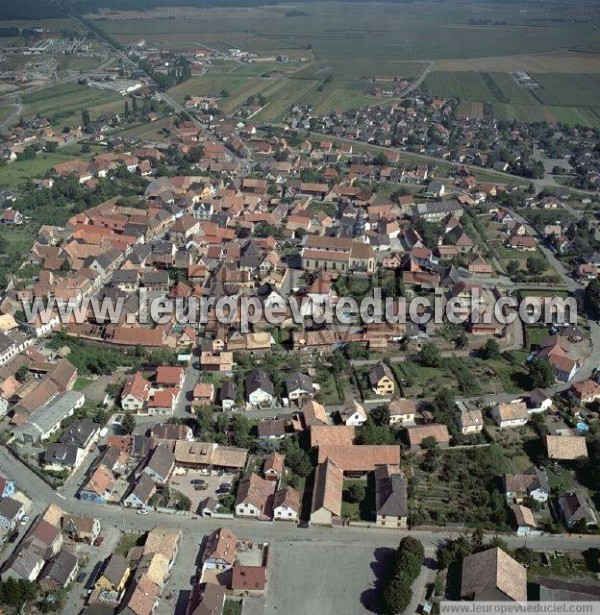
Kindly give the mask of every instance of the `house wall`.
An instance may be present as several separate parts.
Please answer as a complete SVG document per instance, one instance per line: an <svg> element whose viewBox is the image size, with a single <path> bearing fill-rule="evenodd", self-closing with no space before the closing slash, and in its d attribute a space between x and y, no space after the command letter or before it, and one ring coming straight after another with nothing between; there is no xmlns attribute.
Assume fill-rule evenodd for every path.
<svg viewBox="0 0 600 615"><path fill-rule="evenodd" d="M274 520L295 521L298 519L298 512L286 506L278 506L274 511Z"/></svg>
<svg viewBox="0 0 600 615"><path fill-rule="evenodd" d="M333 515L330 511L325 508L320 508L320 509L313 511L310 516L310 523L318 525L332 525Z"/></svg>
<svg viewBox="0 0 600 615"><path fill-rule="evenodd" d="M380 527L384 527L402 529L407 529L407 517L397 517L381 515L376 515L376 526Z"/></svg>
<svg viewBox="0 0 600 615"><path fill-rule="evenodd" d="M243 502L235 506L235 515L241 517L252 518L256 518L259 516L260 512L254 505L245 503Z"/></svg>

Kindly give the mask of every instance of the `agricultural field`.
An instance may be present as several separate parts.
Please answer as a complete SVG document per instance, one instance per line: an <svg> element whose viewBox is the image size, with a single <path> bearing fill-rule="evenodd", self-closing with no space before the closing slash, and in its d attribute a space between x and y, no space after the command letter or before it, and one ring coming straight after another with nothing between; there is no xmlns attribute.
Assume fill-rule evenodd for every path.
<svg viewBox="0 0 600 615"><path fill-rule="evenodd" d="M92 116L96 115L98 106L119 102L119 110L124 104L123 99L119 94L106 90L88 87L72 83L68 83L47 88L27 94L23 97L24 105L23 115L28 116L42 115L47 117L57 114L64 117L80 113L82 109L88 109Z"/></svg>
<svg viewBox="0 0 600 615"><path fill-rule="evenodd" d="M517 5L467 3L438 5L434 12L428 3L413 3L408 11L405 5L322 2L306 5L269 6L253 8L213 8L209 9L173 8L138 13L90 15L102 19L102 28L122 43L135 42L142 38L151 44L166 45L173 49L183 49L203 45L222 51L234 47L261 54L286 50L314 54L314 61L342 61L351 68L355 61L368 63L395 60L442 60L486 57L506 54L507 50L516 55L549 52L572 47L592 51L600 49L597 32L591 24L573 24L569 20L541 21L549 15L544 7L531 7L522 12ZM505 20L504 27L473 26L468 24L469 19ZM297 7L308 15L289 17L285 13Z"/></svg>

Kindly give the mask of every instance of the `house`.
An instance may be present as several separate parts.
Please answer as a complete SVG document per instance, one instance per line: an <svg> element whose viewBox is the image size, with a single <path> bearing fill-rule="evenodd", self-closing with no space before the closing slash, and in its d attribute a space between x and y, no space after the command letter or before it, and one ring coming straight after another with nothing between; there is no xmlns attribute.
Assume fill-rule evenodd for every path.
<svg viewBox="0 0 600 615"><path fill-rule="evenodd" d="M147 462L142 472L150 477L156 483L160 485L165 485L168 481L175 466L175 456L169 447L165 445L157 445L150 454Z"/></svg>
<svg viewBox="0 0 600 615"><path fill-rule="evenodd" d="M462 600L487 601L504 601L527 602L527 572L525 568L500 548L493 548L465 557L463 561L460 595Z"/></svg>
<svg viewBox="0 0 600 615"><path fill-rule="evenodd" d="M182 390L177 387L170 387L165 389L154 390L154 391L147 405L147 413L150 415L169 415L173 414Z"/></svg>
<svg viewBox="0 0 600 615"><path fill-rule="evenodd" d="M93 544L100 534L101 528L100 520L90 516L64 515L61 519L61 528L63 533L73 541L89 544Z"/></svg>
<svg viewBox="0 0 600 615"><path fill-rule="evenodd" d="M299 492L290 486L287 486L277 491L274 496L273 501L273 516L274 520L297 521L299 516L301 500L301 496Z"/></svg>
<svg viewBox="0 0 600 615"><path fill-rule="evenodd" d="M232 591L233 595L252 596L260 596L264 594L266 589L266 567L262 566L251 566L239 565L233 567L230 587Z"/></svg>
<svg viewBox="0 0 600 615"><path fill-rule="evenodd" d="M15 550L12 555L8 557L2 568L2 576L3 580L10 578L17 580L22 579L33 582L37 579L45 564L45 560L42 553L37 550L31 549L26 544Z"/></svg>
<svg viewBox="0 0 600 615"><path fill-rule="evenodd" d="M400 466L400 445L363 445L343 444L341 445L320 445L318 449L318 463L321 463L329 457L335 462L336 466L342 469L343 473L352 476L363 476L375 470L376 466L385 465Z"/></svg>
<svg viewBox="0 0 600 615"><path fill-rule="evenodd" d="M237 398L237 385L233 379L229 379L224 382L221 387L219 398L221 405L223 411L228 411L232 409L235 405Z"/></svg>
<svg viewBox="0 0 600 615"><path fill-rule="evenodd" d="M450 435L446 425L432 423L432 424L419 425L406 428L406 433L411 450L419 450L422 446L423 441L427 439L434 439L440 447L448 447L450 440Z"/></svg>
<svg viewBox="0 0 600 615"><path fill-rule="evenodd" d="M59 472L66 471L69 473L75 471L81 464L85 456L84 450L75 445L69 444L52 443L47 445L44 455L44 469Z"/></svg>
<svg viewBox="0 0 600 615"><path fill-rule="evenodd" d="M480 409L468 407L465 403L460 401L455 403L458 410L456 414L456 424L461 434L466 435L481 433L484 424L482 411Z"/></svg>
<svg viewBox="0 0 600 615"><path fill-rule="evenodd" d="M596 514L587 496L582 491L570 491L562 493L559 497L558 503L566 525L570 529L579 528L580 526L587 527L598 526Z"/></svg>
<svg viewBox="0 0 600 615"><path fill-rule="evenodd" d="M324 406L321 404L313 400L305 401L301 407L302 416L305 427L308 428L317 425L328 425L329 423L327 414Z"/></svg>
<svg viewBox="0 0 600 615"><path fill-rule="evenodd" d="M237 549L237 537L229 529L221 528L211 533L207 538L202 557L202 563L205 568L212 570L226 570L232 567L236 561Z"/></svg>
<svg viewBox="0 0 600 615"><path fill-rule="evenodd" d="M395 397L389 402L389 424L402 426L407 425L414 425L417 410L416 403L412 400Z"/></svg>
<svg viewBox="0 0 600 615"><path fill-rule="evenodd" d="M529 419L529 414L526 403L519 400L508 403L501 403L494 406L491 411L491 415L501 430L502 428L520 427L526 425Z"/></svg>
<svg viewBox="0 0 600 615"><path fill-rule="evenodd" d="M239 517L254 518L265 520L272 520L273 497L276 485L273 481L267 480L254 473L252 473L240 480L235 505L235 515Z"/></svg>
<svg viewBox="0 0 600 615"><path fill-rule="evenodd" d="M93 445L95 445L99 438L100 426L90 419L82 419L71 425L62 435L58 443L74 445L83 450L85 455L89 452Z"/></svg>
<svg viewBox="0 0 600 615"><path fill-rule="evenodd" d="M130 491L123 500L124 507L145 508L151 497L155 494L157 489L156 484L147 473L142 473L135 483Z"/></svg>
<svg viewBox="0 0 600 615"><path fill-rule="evenodd" d="M532 510L528 507L517 504L514 504L510 506L518 536L537 535L541 534L541 532L538 528L538 524L535 520Z"/></svg>
<svg viewBox="0 0 600 615"><path fill-rule="evenodd" d="M552 405L552 398L548 396L545 392L538 388L530 392L527 400L529 413L533 413L544 412L548 410Z"/></svg>
<svg viewBox="0 0 600 615"><path fill-rule="evenodd" d="M282 454L275 452L271 452L265 459L263 466L263 475L266 480L278 481L282 476L284 469L284 457Z"/></svg>
<svg viewBox="0 0 600 615"><path fill-rule="evenodd" d="M68 551L62 550L52 557L44 569L39 579L39 584L43 591L50 592L65 588L71 584L75 579L79 567L77 557Z"/></svg>
<svg viewBox="0 0 600 615"><path fill-rule="evenodd" d="M600 399L600 384L593 380L589 379L571 385L570 393L572 398L579 404L585 404L592 403Z"/></svg>
<svg viewBox="0 0 600 615"><path fill-rule="evenodd" d="M7 497L0 500L0 528L6 531L11 531L15 529L25 513L24 505L19 501L11 497Z"/></svg>
<svg viewBox="0 0 600 615"><path fill-rule="evenodd" d="M321 525L332 525L333 521L341 517L343 485L344 478L342 469L330 458L327 458L316 467L311 508L310 523Z"/></svg>
<svg viewBox="0 0 600 615"><path fill-rule="evenodd" d="M310 441L311 447L326 446L348 446L353 444L355 435L355 429L353 426L341 425L315 425L310 428Z"/></svg>
<svg viewBox="0 0 600 615"><path fill-rule="evenodd" d="M151 385L143 376L141 372L137 372L133 375L128 377L123 388L121 395L121 406L124 410L136 413L141 412L149 398Z"/></svg>
<svg viewBox="0 0 600 615"><path fill-rule="evenodd" d="M352 402L339 411L339 416L342 423L347 426L358 427L364 424L367 419L367 415L363 405L353 399Z"/></svg>
<svg viewBox="0 0 600 615"><path fill-rule="evenodd" d="M95 588L101 590L118 593L122 592L126 585L131 573L131 568L128 559L121 554L113 553L105 562L103 567L95 582Z"/></svg>
<svg viewBox="0 0 600 615"><path fill-rule="evenodd" d="M371 368L368 375L369 383L372 389L377 395L386 396L390 396L394 394L395 390L395 380L390 368L385 363L381 362Z"/></svg>
<svg viewBox="0 0 600 615"><path fill-rule="evenodd" d="M275 397L275 392L274 385L265 371L261 369L256 369L247 376L245 380L245 389L248 402L253 406L269 406L273 404Z"/></svg>
<svg viewBox="0 0 600 615"><path fill-rule="evenodd" d="M530 497L539 503L543 503L547 502L550 495L550 490L546 471L535 468L533 473L523 474L505 474L502 479L503 487L506 499L510 502L521 503L526 497Z"/></svg>
<svg viewBox="0 0 600 615"><path fill-rule="evenodd" d="M374 472L375 488L375 505L376 525L380 527L389 527L401 529L407 529L408 511L408 507L407 482L401 472L399 467L387 465L382 465L375 468Z"/></svg>
<svg viewBox="0 0 600 615"><path fill-rule="evenodd" d="M192 405L195 406L204 407L212 405L215 395L215 391L213 383L209 382L198 382L195 386L192 393Z"/></svg>
<svg viewBox="0 0 600 615"><path fill-rule="evenodd" d="M564 436L546 435L546 447L549 459L556 461L573 461L582 458L588 458L588 453L587 446L585 437L579 436Z"/></svg>
<svg viewBox="0 0 600 615"><path fill-rule="evenodd" d="M158 602L161 588L144 573L131 583L127 589L121 604L120 615L152 615Z"/></svg>
<svg viewBox="0 0 600 615"><path fill-rule="evenodd" d="M225 587L216 583L201 583L193 586L187 609L187 615L221 615L225 601L226 593Z"/></svg>
<svg viewBox="0 0 600 615"><path fill-rule="evenodd" d="M310 377L299 372L294 372L285 380L285 384L287 396L290 401L296 401L302 398L312 395L314 392L314 385L312 380Z"/></svg>
<svg viewBox="0 0 600 615"><path fill-rule="evenodd" d="M185 369L180 367L168 366L159 366L156 373L155 381L157 386L162 387L176 387L181 388L185 378Z"/></svg>
<svg viewBox="0 0 600 615"><path fill-rule="evenodd" d="M90 501L99 504L103 504L107 502L115 487L116 483L116 479L111 470L100 464L93 472L89 479L80 489L78 495L81 500Z"/></svg>

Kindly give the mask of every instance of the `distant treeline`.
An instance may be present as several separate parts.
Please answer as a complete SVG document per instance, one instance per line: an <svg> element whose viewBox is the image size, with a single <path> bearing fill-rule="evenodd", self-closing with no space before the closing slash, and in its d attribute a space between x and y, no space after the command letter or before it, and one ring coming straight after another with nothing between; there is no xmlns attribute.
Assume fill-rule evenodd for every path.
<svg viewBox="0 0 600 615"><path fill-rule="evenodd" d="M67 14L66 10L61 6L52 0L20 0L17 2L0 2L0 21L9 20L41 20L55 18L64 18ZM30 24L33 26L37 24Z"/></svg>

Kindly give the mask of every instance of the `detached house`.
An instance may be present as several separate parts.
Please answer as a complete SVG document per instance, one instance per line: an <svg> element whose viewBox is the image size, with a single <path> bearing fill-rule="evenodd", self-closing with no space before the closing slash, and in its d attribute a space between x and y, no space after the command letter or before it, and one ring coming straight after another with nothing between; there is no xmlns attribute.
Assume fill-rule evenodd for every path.
<svg viewBox="0 0 600 615"><path fill-rule="evenodd" d="M526 425L529 419L529 414L526 403L520 401L516 402L498 404L493 407L491 413L492 417L501 429L505 428L518 427Z"/></svg>
<svg viewBox="0 0 600 615"><path fill-rule="evenodd" d="M408 516L408 506L407 483L399 468L388 465L382 465L376 467L374 471L375 485L375 503L376 525L382 527L391 527L401 529L406 529Z"/></svg>
<svg viewBox="0 0 600 615"><path fill-rule="evenodd" d="M269 406L273 404L275 397L275 392L274 385L265 371L261 369L256 369L247 376L245 380L246 397L249 403L253 406Z"/></svg>
<svg viewBox="0 0 600 615"><path fill-rule="evenodd" d="M384 363L380 362L369 371L368 378L373 391L378 395L387 396L393 395L395 391L395 380L390 368Z"/></svg>
<svg viewBox="0 0 600 615"><path fill-rule="evenodd" d="M126 381L121 396L121 407L126 410L137 413L142 411L149 398L151 385L142 375L141 372L137 372L133 376L129 376Z"/></svg>
<svg viewBox="0 0 600 615"><path fill-rule="evenodd" d="M291 521L297 521L299 516L301 499L301 496L299 492L291 487L288 486L277 491L274 496L273 503L273 517L276 520Z"/></svg>
<svg viewBox="0 0 600 615"><path fill-rule="evenodd" d="M273 497L275 490L275 482L266 480L253 473L241 480L239 484L235 505L235 515L239 517L254 518L264 520L272 520L273 502Z"/></svg>
<svg viewBox="0 0 600 615"><path fill-rule="evenodd" d="M569 529L580 527L578 526L590 527L598 525L597 516L588 498L580 491L571 491L560 494L559 501L559 506L566 524Z"/></svg>

